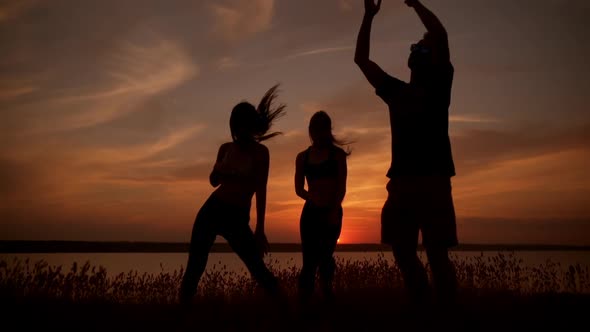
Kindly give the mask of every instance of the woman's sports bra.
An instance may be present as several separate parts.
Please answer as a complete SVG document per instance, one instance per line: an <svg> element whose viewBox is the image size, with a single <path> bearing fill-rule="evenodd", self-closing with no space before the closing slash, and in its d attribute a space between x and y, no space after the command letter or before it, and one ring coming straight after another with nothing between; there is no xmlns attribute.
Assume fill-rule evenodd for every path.
<svg viewBox="0 0 590 332"><path fill-rule="evenodd" d="M226 152L223 158L222 157L221 163L225 165L226 170L225 175L229 175L241 178L253 178L254 174L254 161L251 156L247 156L244 159L244 155L238 158L235 151L236 147L231 146Z"/></svg>
<svg viewBox="0 0 590 332"><path fill-rule="evenodd" d="M328 178L337 176L338 168L337 161L334 157L335 151L332 147L330 150L329 157L325 160L319 163L309 163L310 146L304 154L304 174L308 179L312 180L322 178Z"/></svg>

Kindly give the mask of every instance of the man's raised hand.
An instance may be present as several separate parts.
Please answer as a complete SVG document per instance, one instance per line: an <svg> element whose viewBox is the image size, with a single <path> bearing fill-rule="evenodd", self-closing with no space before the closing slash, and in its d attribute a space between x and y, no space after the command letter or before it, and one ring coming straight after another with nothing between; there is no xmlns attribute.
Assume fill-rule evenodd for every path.
<svg viewBox="0 0 590 332"><path fill-rule="evenodd" d="M377 14L380 9L381 4L382 0L377 0L377 2L376 4L374 0L366 0L364 1L365 7L365 14L369 15L374 16Z"/></svg>

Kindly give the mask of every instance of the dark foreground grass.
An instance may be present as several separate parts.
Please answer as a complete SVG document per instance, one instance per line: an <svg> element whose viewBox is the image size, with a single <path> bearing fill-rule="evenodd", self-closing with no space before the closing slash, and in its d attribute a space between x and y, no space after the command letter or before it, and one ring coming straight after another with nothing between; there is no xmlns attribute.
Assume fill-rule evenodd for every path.
<svg viewBox="0 0 590 332"><path fill-rule="evenodd" d="M568 330L580 323L582 331L588 327L590 302L590 274L586 266L563 267L549 261L539 267L527 268L513 254L501 254L490 258L479 257L455 261L461 286L457 306L413 306L404 298L399 270L382 256L376 261L339 261L335 285L336 299L328 304L318 295L310 305L299 307L296 300L296 284L298 269L273 269L285 290L287 298L285 302L277 302L265 297L247 275L232 273L222 268L204 274L194 305L183 308L176 303L176 296L183 270L153 275L141 275L135 272L108 277L105 268L76 264L66 271L42 262L31 263L26 261L0 262L0 298L3 325L8 332L32 329L66 331L288 331L402 331L428 330L495 331Z"/></svg>
<svg viewBox="0 0 590 332"><path fill-rule="evenodd" d="M585 331L588 327L588 309L590 305L590 296L578 294L542 294L526 295L500 292L480 293L463 293L460 297L460 305L454 308L445 308L439 311L432 308L413 309L398 292L377 290L360 292L348 292L342 295L332 304L318 302L306 308L305 312L296 306L294 300L290 300L290 306L285 310L281 307L260 299L250 298L229 302L204 301L195 303L191 308L185 308L172 304L124 304L102 303L76 303L53 300L29 300L12 303L2 310L3 331L25 331L29 330L56 331L276 331Z"/></svg>

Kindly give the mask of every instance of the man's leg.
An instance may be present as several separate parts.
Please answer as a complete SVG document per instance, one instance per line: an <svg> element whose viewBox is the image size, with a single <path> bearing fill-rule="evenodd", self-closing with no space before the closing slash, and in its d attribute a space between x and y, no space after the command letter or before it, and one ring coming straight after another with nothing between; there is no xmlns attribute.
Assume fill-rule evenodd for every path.
<svg viewBox="0 0 590 332"><path fill-rule="evenodd" d="M433 282L436 294L437 300L447 304L455 301L457 286L456 272L453 264L449 257L448 248L452 247L458 244L455 215L450 179L446 178L434 179L425 189L424 195L427 199L421 216L423 241L431 269Z"/></svg>
<svg viewBox="0 0 590 332"><path fill-rule="evenodd" d="M448 255L448 249L445 247L431 247L426 249L428 259L431 269L436 296L438 301L442 303L454 303L456 297L457 287L457 282L455 268Z"/></svg>
<svg viewBox="0 0 590 332"><path fill-rule="evenodd" d="M422 263L419 259L416 253L416 248L411 246L403 246L399 245L393 247L393 253L396 263L401 271L405 286L412 300L418 303L424 302L428 300L429 292L428 277L425 269Z"/></svg>
<svg viewBox="0 0 590 332"><path fill-rule="evenodd" d="M406 290L413 301L420 302L425 301L429 293L428 278L425 269L416 252L417 250L419 227L412 211L411 206L407 206L408 202L405 191L404 183L390 181L387 186L388 192L388 198L383 207L381 216L382 232L382 241L391 244L394 257L397 265L400 269Z"/></svg>

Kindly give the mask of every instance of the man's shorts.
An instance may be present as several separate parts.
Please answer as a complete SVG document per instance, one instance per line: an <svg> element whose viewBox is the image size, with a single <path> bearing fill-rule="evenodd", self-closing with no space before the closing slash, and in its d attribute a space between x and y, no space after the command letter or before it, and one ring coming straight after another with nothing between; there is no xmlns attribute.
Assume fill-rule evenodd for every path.
<svg viewBox="0 0 590 332"><path fill-rule="evenodd" d="M417 248L419 231L422 235L422 242L425 247L452 247L458 244L455 214L452 193L451 180L447 177L394 177L387 184L388 197L383 208L381 218L381 242L395 247L399 246Z"/></svg>

